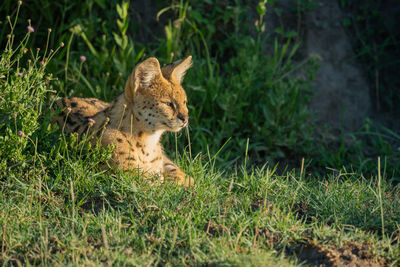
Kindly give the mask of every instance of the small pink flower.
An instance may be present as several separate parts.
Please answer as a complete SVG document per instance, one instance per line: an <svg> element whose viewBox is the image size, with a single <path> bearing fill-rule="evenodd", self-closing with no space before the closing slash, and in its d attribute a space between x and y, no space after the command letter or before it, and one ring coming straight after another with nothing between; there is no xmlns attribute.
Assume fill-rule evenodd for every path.
<svg viewBox="0 0 400 267"><path fill-rule="evenodd" d="M91 125L91 126L95 124L95 120L91 118L88 119L89 125Z"/></svg>
<svg viewBox="0 0 400 267"><path fill-rule="evenodd" d="M20 72L16 75L20 78L24 75L22 74L24 73Z"/></svg>
<svg viewBox="0 0 400 267"><path fill-rule="evenodd" d="M82 63L86 61L86 57L83 55L81 55L80 58L80 60Z"/></svg>
<svg viewBox="0 0 400 267"><path fill-rule="evenodd" d="M24 132L20 130L19 132L18 130L18 136L23 137L24 136Z"/></svg>
<svg viewBox="0 0 400 267"><path fill-rule="evenodd" d="M31 26L27 26L27 30L31 33L35 32L34 28Z"/></svg>
<svg viewBox="0 0 400 267"><path fill-rule="evenodd" d="M50 97L51 99L55 99L55 95L51 95Z"/></svg>
<svg viewBox="0 0 400 267"><path fill-rule="evenodd" d="M123 75L122 72L119 72L118 75L120 77L124 76Z"/></svg>

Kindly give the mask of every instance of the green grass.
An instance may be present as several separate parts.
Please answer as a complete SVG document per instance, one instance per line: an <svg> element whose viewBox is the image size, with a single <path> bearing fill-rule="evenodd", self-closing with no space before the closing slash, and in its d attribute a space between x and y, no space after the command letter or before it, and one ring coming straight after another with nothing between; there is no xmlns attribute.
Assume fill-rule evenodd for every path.
<svg viewBox="0 0 400 267"><path fill-rule="evenodd" d="M131 23L125 13L126 5L107 2L108 7L89 1L83 3L74 2L73 9L88 8L92 17L106 9L100 30L93 27L93 23L77 14L66 20L70 11L59 6L54 11L64 13L60 22L51 18L43 18L44 22L72 29L72 34L55 28L56 37L48 33L28 34L12 20L10 34L1 53L0 66L0 259L1 265L135 265L296 266L306 259L309 264L316 263L303 251L310 250L323 258L323 250L340 250L351 244L366 245L366 259L395 266L400 264L399 233L400 225L399 155L399 135L389 129L376 127L368 119L360 131L329 139L329 133L315 138L306 107L310 94L311 80L317 66L313 58L297 66L292 63L299 45L290 37L272 39L263 35L263 0L257 8L259 24L254 29L255 35L239 27L242 23L251 23L246 16L251 7L239 2L217 4L210 13L210 1L195 3L173 1L160 16L168 16L165 37L159 37L157 44L144 45L134 41L125 29ZM195 64L183 84L188 91L191 126L186 133L165 135L164 142L168 153L177 159L183 170L195 178L195 186L186 190L172 183L161 184L144 180L134 172L98 169L98 165L110 158L111 150L92 145L84 139L79 142L75 136L67 136L51 123L52 94L93 96L108 100L123 89L124 79L117 74L119 70L126 76L135 63L148 55L156 55L164 63L172 60L171 51L178 58L189 53L194 54ZM39 51L30 47L42 37L46 45ZM271 49L272 54L261 52L264 45ZM50 52L52 41L58 47L56 52ZM103 31L114 38L103 38L99 32ZM79 55L86 55L87 62L79 62ZM65 42L64 46L57 44L56 36ZM173 21L180 18L180 27L175 27ZM307 74L300 77L292 75L299 71ZM49 2L42 0L43 8L49 8ZM115 27L116 13L120 22ZM381 164L376 163L379 155L382 160ZM300 163L304 156L306 165Z"/></svg>
<svg viewBox="0 0 400 267"><path fill-rule="evenodd" d="M324 246L340 246L349 240L368 244L375 255L383 257L392 263L399 264L400 258L398 242L400 191L384 183L381 188L383 199L379 198L377 179L369 180L344 172L321 177L300 178L300 173L294 170L278 176L270 167L252 170L238 169L229 173L211 169L207 161L196 159L192 161L184 160L190 166L187 170L196 180L195 186L187 190L173 184L151 184L132 174L120 172L101 172L88 167L86 159L80 157L55 163L60 169L52 175L46 159L38 160L24 171L9 171L7 177L2 177L0 198L2 249L1 260L4 265L22 263L57 265L73 264L154 265L204 265L208 264L235 265L263 265L268 261L272 267L278 263L285 265L297 265L295 257L289 257L288 251L310 240ZM381 232L380 200L382 204L385 223L385 236Z"/></svg>

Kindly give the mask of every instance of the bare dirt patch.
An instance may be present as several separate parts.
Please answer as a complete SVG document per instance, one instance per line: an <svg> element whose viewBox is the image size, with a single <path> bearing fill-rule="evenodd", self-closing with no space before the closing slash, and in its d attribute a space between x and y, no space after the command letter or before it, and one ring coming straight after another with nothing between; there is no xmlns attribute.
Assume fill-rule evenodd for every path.
<svg viewBox="0 0 400 267"><path fill-rule="evenodd" d="M301 262L316 266L330 266L371 267L387 266L387 263L385 259L378 257L372 253L369 245L355 242L349 242L338 248L332 246L328 247L308 241L307 243L299 246L293 251L299 260Z"/></svg>
<svg viewBox="0 0 400 267"><path fill-rule="evenodd" d="M208 236L209 235L215 237L219 236L226 230L224 226L215 222L210 220L204 228L204 230Z"/></svg>
<svg viewBox="0 0 400 267"><path fill-rule="evenodd" d="M266 229L261 233L265 235L266 241L266 245L271 249L275 248L282 240L281 236L278 234L269 230L270 229Z"/></svg>

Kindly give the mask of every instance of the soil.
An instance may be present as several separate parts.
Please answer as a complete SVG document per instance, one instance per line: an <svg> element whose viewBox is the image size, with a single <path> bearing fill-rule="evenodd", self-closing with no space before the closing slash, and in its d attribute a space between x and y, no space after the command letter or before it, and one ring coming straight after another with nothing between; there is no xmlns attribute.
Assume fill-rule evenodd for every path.
<svg viewBox="0 0 400 267"><path fill-rule="evenodd" d="M365 267L373 267L388 266L388 262L383 258L376 256L372 250L370 245L366 243L360 243L353 241L348 241L340 247L336 247L331 245L324 245L305 239L298 243L287 247L284 252L286 256L296 256L299 263L301 263L313 266L328 267L334 266ZM260 230L260 234L265 236L266 240L266 245L271 249L275 249L282 240L281 236L267 229Z"/></svg>
<svg viewBox="0 0 400 267"><path fill-rule="evenodd" d="M387 262L383 258L377 257L370 250L369 245L352 242L348 242L339 248L331 247L326 247L322 245L310 242L309 243L302 245L295 249L294 253L295 253L300 262L315 266L334 266L365 267L373 267L386 266Z"/></svg>

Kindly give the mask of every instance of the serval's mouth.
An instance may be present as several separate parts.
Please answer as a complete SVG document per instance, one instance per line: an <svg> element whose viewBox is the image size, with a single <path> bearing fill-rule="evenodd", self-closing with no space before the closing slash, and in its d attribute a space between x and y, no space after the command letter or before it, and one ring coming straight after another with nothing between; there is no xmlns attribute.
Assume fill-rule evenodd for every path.
<svg viewBox="0 0 400 267"><path fill-rule="evenodd" d="M172 125L168 128L170 128L170 131L174 132L178 132L188 125L188 122L183 122L185 123L181 123L173 125Z"/></svg>

